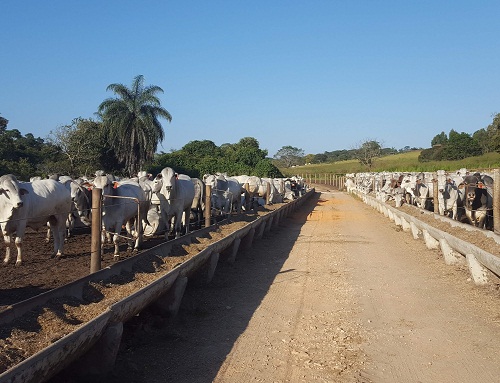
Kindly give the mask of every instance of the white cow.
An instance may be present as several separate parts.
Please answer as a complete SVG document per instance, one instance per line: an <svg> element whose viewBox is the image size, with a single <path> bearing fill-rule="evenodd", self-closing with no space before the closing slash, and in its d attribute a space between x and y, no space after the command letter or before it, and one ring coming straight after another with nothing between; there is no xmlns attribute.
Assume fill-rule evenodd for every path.
<svg viewBox="0 0 500 383"><path fill-rule="evenodd" d="M14 175L8 174L0 177L0 225L6 246L5 265L10 261L10 248L11 238L14 234L17 251L16 267L22 264L22 241L27 227L37 230L48 223L54 235L54 251L53 256L62 257L67 216L71 209L71 199L70 192L58 181L47 179L30 182L19 182Z"/></svg>
<svg viewBox="0 0 500 383"><path fill-rule="evenodd" d="M76 206L72 203L72 208L68 215L66 223L65 242L72 235L75 225L81 223L77 213ZM74 181L72 177L63 175L64 176L58 176L57 180L65 186L71 194L72 192L72 186L71 186ZM50 242L51 232L49 223L47 223L48 229L47 231L46 242ZM37 178L35 177L31 177L30 181Z"/></svg>
<svg viewBox="0 0 500 383"><path fill-rule="evenodd" d="M276 189L271 187L269 182L262 179L256 176L241 175L232 177L237 180L243 187L245 190L245 209L250 210L254 207L254 203L261 199L264 201L264 204L268 204L272 201L274 197L273 193Z"/></svg>
<svg viewBox="0 0 500 383"><path fill-rule="evenodd" d="M91 216L92 200L92 192L93 184L87 180L83 178L76 178L70 185L71 194L71 198L75 207L78 218L85 226L90 226L92 222Z"/></svg>
<svg viewBox="0 0 500 383"><path fill-rule="evenodd" d="M212 194L211 200L213 208L223 213L228 214L233 210L236 210L237 214L241 214L242 200L241 195L245 191L237 179L220 174L216 175L205 175L203 177L205 184L211 186Z"/></svg>
<svg viewBox="0 0 500 383"><path fill-rule="evenodd" d="M458 221L458 206L461 202L461 196L459 192L458 185L456 185L452 178L446 171L442 170L438 170L437 173L438 201L438 210L440 215L444 215L449 216L449 214L452 214L451 218Z"/></svg>
<svg viewBox="0 0 500 383"><path fill-rule="evenodd" d="M195 187L189 176L185 175L178 175L171 167L165 167L156 177L154 181L153 191L156 192L160 202L160 212L163 220L167 226L166 237L168 239L169 232L172 218L174 221L174 229L176 238L181 237L182 225L182 219L184 213L185 234L189 233L190 217L191 208L195 194Z"/></svg>
<svg viewBox="0 0 500 383"><path fill-rule="evenodd" d="M103 201L103 211L102 224L103 228L102 245L105 241L104 235L114 228L113 241L115 247L114 254L115 259L119 259L119 240L123 224L125 226L127 233L135 239L134 249L136 250L140 248L143 238L139 234L137 229L139 225L145 226L147 223L147 215L149 207L149 203L144 191L136 181L123 181L121 182L113 181L111 177L104 175L95 177L93 181L94 187L102 189ZM137 223L137 217L139 213L142 221ZM129 247L131 247L131 241L129 241Z"/></svg>
<svg viewBox="0 0 500 383"><path fill-rule="evenodd" d="M278 178L262 178L262 180L269 182L270 186L270 194L269 203L282 203L283 201L284 196L285 192L284 179Z"/></svg>
<svg viewBox="0 0 500 383"><path fill-rule="evenodd" d="M204 217L205 203L205 183L201 179L197 178L191 178L195 189L195 193L191 207L191 211L196 228L201 228L202 224L202 221Z"/></svg>
<svg viewBox="0 0 500 383"><path fill-rule="evenodd" d="M350 193L356 190L356 185L354 180L355 176L355 174L353 173L348 173L350 174L346 174L346 176L345 187L347 192Z"/></svg>

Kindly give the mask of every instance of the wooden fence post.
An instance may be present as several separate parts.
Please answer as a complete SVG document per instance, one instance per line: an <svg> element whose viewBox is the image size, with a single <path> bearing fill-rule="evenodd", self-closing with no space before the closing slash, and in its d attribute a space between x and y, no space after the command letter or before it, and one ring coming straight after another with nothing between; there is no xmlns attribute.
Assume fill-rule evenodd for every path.
<svg viewBox="0 0 500 383"><path fill-rule="evenodd" d="M437 173L433 173L433 180L432 178L433 186L433 199L434 209L434 213L439 214L439 198L438 200L439 193L438 186Z"/></svg>
<svg viewBox="0 0 500 383"><path fill-rule="evenodd" d="M102 196L102 189L98 188L93 188L92 193L92 205L91 209L92 215L91 238L91 258L90 273L98 272L101 268L101 244L102 222L101 224L102 216L101 206Z"/></svg>
<svg viewBox="0 0 500 383"><path fill-rule="evenodd" d="M211 185L205 185L205 213L204 211L205 217L205 227L209 227L211 223Z"/></svg>

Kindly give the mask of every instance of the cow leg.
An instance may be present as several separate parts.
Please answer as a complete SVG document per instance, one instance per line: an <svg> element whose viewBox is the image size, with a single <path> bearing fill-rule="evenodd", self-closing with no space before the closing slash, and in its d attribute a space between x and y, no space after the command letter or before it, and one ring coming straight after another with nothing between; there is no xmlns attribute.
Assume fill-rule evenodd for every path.
<svg viewBox="0 0 500 383"><path fill-rule="evenodd" d="M126 222L126 231L129 236L130 236L130 240L126 241L128 242L128 249L132 249L137 250L140 248L139 234L137 230L137 224L136 222L133 218L132 220ZM134 237L135 239L135 244L134 241Z"/></svg>
<svg viewBox="0 0 500 383"><path fill-rule="evenodd" d="M63 253L63 246L65 238L66 224L66 216L51 216L49 219L49 230L52 232L54 240L54 248L53 252L52 257L61 257Z"/></svg>
<svg viewBox="0 0 500 383"><path fill-rule="evenodd" d="M67 242L68 238L71 236L74 229L75 222L75 218L71 212L68 216L66 223L65 242Z"/></svg>
<svg viewBox="0 0 500 383"><path fill-rule="evenodd" d="M17 236L15 240L15 244L17 249L17 253L16 266L20 266L22 263L22 238L19 236Z"/></svg>
<svg viewBox="0 0 500 383"><path fill-rule="evenodd" d="M101 254L103 254L104 249L104 245L106 237L104 227L101 231Z"/></svg>
<svg viewBox="0 0 500 383"><path fill-rule="evenodd" d="M165 236L165 240L168 241L169 239L170 232L172 227L171 220L171 218L167 217L165 220L165 225L166 229Z"/></svg>
<svg viewBox="0 0 500 383"><path fill-rule="evenodd" d="M179 213L181 214L176 213L176 214L174 217L174 227L175 237L176 239L181 237L182 233L182 218L183 212Z"/></svg>
<svg viewBox="0 0 500 383"><path fill-rule="evenodd" d="M184 225L185 223L185 234L189 234L190 230L190 208L187 208L184 212L185 220Z"/></svg>
<svg viewBox="0 0 500 383"><path fill-rule="evenodd" d="M114 253L114 260L118 260L119 258L119 236L116 234L113 235Z"/></svg>
<svg viewBox="0 0 500 383"><path fill-rule="evenodd" d="M481 210L477 211L477 220L478 224L476 225L480 228L485 228L486 218L486 211L484 210Z"/></svg>
<svg viewBox="0 0 500 383"><path fill-rule="evenodd" d="M133 241L132 239L135 235L135 229L131 223L130 221L127 221L125 225L126 233L128 239L127 240L127 247L130 251L133 247Z"/></svg>
<svg viewBox="0 0 500 383"><path fill-rule="evenodd" d="M228 197L225 200L224 208L224 212L226 215L230 214L231 210L231 203L230 196L226 196Z"/></svg>
<svg viewBox="0 0 500 383"><path fill-rule="evenodd" d="M115 261L119 259L119 246L120 236L122 229L122 223L120 222L115 222L114 228L115 226L115 234L113 234L114 254L114 259Z"/></svg>
<svg viewBox="0 0 500 383"><path fill-rule="evenodd" d="M443 198L438 198L438 209L439 215L444 215L445 213L445 199Z"/></svg>
<svg viewBox="0 0 500 383"><path fill-rule="evenodd" d="M5 246L6 246L6 253L4 260L4 264L8 264L8 263L10 260L10 252L11 236L4 232L3 234Z"/></svg>
<svg viewBox="0 0 500 383"><path fill-rule="evenodd" d="M50 225L51 224L47 223L47 232L45 240L46 243L49 243L50 242L51 234L51 230Z"/></svg>

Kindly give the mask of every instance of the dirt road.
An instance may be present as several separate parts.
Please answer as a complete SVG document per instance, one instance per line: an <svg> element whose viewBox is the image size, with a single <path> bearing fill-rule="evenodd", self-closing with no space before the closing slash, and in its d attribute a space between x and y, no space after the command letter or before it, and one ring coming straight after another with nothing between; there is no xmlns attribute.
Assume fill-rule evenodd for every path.
<svg viewBox="0 0 500 383"><path fill-rule="evenodd" d="M346 193L325 191L317 194L281 226L254 243L251 249L239 252L235 264L220 264L210 285L204 287L188 286L179 314L169 321L148 312L127 324L116 367L105 381L116 382L240 383L245 382L352 382L398 383L405 382L454 383L497 382L500 378L500 293L491 287L476 287L462 267L446 266L437 251L429 251L422 240L414 240L411 234L402 231L381 214Z"/></svg>

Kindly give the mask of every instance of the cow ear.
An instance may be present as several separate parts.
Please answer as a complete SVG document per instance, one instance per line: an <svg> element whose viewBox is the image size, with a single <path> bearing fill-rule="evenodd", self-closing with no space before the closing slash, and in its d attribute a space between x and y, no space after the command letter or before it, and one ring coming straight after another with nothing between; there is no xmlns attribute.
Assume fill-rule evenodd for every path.
<svg viewBox="0 0 500 383"><path fill-rule="evenodd" d="M178 179L178 175L179 174L175 173L175 178Z"/></svg>
<svg viewBox="0 0 500 383"><path fill-rule="evenodd" d="M118 186L118 182L113 182L113 187L114 189L118 188L119 184Z"/></svg>
<svg viewBox="0 0 500 383"><path fill-rule="evenodd" d="M156 177L156 179L162 179L162 174L160 173L158 173Z"/></svg>

